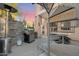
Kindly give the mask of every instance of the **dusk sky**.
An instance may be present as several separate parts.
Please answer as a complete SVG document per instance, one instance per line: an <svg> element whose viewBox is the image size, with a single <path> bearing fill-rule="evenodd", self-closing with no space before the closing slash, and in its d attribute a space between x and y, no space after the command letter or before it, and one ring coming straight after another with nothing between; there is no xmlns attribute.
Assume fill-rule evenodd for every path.
<svg viewBox="0 0 79 59"><path fill-rule="evenodd" d="M20 11L22 16L24 16L26 21L31 24L32 24L33 20L34 22L35 16L35 5L34 5L31 3L18 3L17 6L18 10Z"/></svg>

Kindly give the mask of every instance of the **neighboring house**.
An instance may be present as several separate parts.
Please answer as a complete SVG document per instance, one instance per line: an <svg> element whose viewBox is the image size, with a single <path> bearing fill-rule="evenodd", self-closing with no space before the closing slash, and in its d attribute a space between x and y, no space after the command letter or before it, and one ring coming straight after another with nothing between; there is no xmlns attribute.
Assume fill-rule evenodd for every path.
<svg viewBox="0 0 79 59"><path fill-rule="evenodd" d="M36 18L34 22L34 28L36 33L37 31L38 37L42 37L46 38L47 36L47 21L48 17L45 9L39 5L38 4L34 4L36 5Z"/></svg>
<svg viewBox="0 0 79 59"><path fill-rule="evenodd" d="M45 38L47 38L48 30L47 26L48 28L47 23L48 19L48 15L45 9L46 8L44 8L37 4L35 4L36 6L36 18L34 24L35 32L37 32L39 34L37 35ZM53 7L53 10L51 12L53 13L58 6L58 5L62 5L59 3L55 3ZM51 13L50 15L52 15ZM50 6L49 5L49 7L50 7Z"/></svg>

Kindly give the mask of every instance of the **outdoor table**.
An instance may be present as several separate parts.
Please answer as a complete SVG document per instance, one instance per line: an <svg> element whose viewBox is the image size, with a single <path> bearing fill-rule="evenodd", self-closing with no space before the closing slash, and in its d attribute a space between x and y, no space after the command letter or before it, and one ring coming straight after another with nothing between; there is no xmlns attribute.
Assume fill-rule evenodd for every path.
<svg viewBox="0 0 79 59"><path fill-rule="evenodd" d="M62 44L64 44L64 37L68 35L65 34L58 34L56 35L61 36L62 40Z"/></svg>
<svg viewBox="0 0 79 59"><path fill-rule="evenodd" d="M60 36L61 36L62 40L62 44L64 44L64 37L67 36L66 34L62 33L53 32L53 34Z"/></svg>

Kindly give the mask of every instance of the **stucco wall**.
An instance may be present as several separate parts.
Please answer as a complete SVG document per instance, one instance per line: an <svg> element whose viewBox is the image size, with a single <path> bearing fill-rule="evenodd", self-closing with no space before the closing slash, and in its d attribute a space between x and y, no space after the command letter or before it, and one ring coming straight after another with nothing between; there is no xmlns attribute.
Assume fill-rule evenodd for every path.
<svg viewBox="0 0 79 59"><path fill-rule="evenodd" d="M76 26L75 31L74 33L69 33L68 36L73 40L78 40L79 42L79 27L77 27ZM64 5L67 5L75 7L75 9L76 17L79 18L79 3L68 3ZM78 23L77 26L79 25Z"/></svg>
<svg viewBox="0 0 79 59"><path fill-rule="evenodd" d="M47 38L47 22L45 18L42 18L41 30L42 37ZM42 31L44 31L44 34L42 34ZM44 29L42 28L44 25Z"/></svg>
<svg viewBox="0 0 79 59"><path fill-rule="evenodd" d="M72 19L77 18L79 18L79 4L77 3L66 3L63 5L72 6L76 8L69 11L63 13L59 15L52 17L50 21L53 22L59 21ZM79 24L76 24L78 27L75 27L75 31L72 33L66 33L62 32L67 35L68 35L68 38L69 36L72 40L76 40L79 41L79 28ZM60 32L58 33L63 33L61 32ZM77 21L77 23L78 23L78 22Z"/></svg>
<svg viewBox="0 0 79 59"><path fill-rule="evenodd" d="M68 36L73 40L78 40L79 42L79 27L77 28L75 28L75 32L73 33L69 33Z"/></svg>

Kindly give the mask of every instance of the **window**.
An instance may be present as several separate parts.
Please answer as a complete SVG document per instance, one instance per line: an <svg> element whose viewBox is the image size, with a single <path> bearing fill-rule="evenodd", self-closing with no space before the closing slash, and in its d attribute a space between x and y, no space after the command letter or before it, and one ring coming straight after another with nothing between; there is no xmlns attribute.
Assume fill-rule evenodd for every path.
<svg viewBox="0 0 79 59"><path fill-rule="evenodd" d="M57 29L58 25L57 22L51 22L50 24L50 28L51 32L56 32L58 28Z"/></svg>
<svg viewBox="0 0 79 59"><path fill-rule="evenodd" d="M67 22L61 22L61 30L71 30L71 22L69 21L65 21Z"/></svg>
<svg viewBox="0 0 79 59"><path fill-rule="evenodd" d="M50 25L50 27L57 27L57 23L55 22L51 22Z"/></svg>
<svg viewBox="0 0 79 59"><path fill-rule="evenodd" d="M38 23L38 26L40 26L40 23Z"/></svg>
<svg viewBox="0 0 79 59"><path fill-rule="evenodd" d="M44 31L42 31L43 36L44 35Z"/></svg>
<svg viewBox="0 0 79 59"><path fill-rule="evenodd" d="M41 28L44 29L44 26Z"/></svg>
<svg viewBox="0 0 79 59"><path fill-rule="evenodd" d="M51 30L51 32L56 32L57 31L57 27L52 27Z"/></svg>

